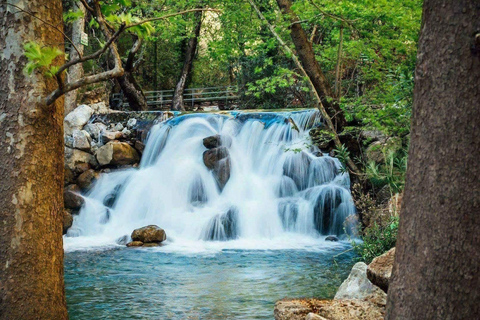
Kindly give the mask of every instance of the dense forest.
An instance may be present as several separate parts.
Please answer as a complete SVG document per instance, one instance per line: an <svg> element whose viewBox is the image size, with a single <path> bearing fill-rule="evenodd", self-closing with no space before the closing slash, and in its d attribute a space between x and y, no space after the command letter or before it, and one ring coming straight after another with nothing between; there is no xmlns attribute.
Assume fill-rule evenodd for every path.
<svg viewBox="0 0 480 320"><path fill-rule="evenodd" d="M479 316L479 239L475 231L478 226L479 173L480 6L477 0L371 0L349 1L325 0L178 0L33 0L2 0L0 7L0 203L0 319L68 319L105 318L106 313L124 319L139 315L169 319L271 318L279 319L472 319ZM124 289L156 299L158 287L173 292L163 305L138 300L121 311L110 304ZM152 272L142 253L162 266L165 279ZM244 275L240 279L224 276L225 271ZM312 299L282 299L311 295ZM245 282L245 292L236 286Z"/></svg>

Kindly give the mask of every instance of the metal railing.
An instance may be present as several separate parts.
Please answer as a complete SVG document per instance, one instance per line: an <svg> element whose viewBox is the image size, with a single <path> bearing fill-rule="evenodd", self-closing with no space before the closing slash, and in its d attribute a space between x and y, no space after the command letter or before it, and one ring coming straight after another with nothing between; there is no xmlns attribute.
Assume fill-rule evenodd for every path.
<svg viewBox="0 0 480 320"><path fill-rule="evenodd" d="M184 104L187 105L191 105L192 109L197 104L204 102L212 102L223 103L227 105L229 101L236 100L238 99L238 90L236 86L227 86L223 87L195 88L185 89L183 96ZM147 100L147 104L150 108L155 109L171 106L173 100L174 90L149 91L143 92ZM112 96L113 101L115 101L117 105L121 105L124 107L128 107L128 103L122 93L117 93Z"/></svg>

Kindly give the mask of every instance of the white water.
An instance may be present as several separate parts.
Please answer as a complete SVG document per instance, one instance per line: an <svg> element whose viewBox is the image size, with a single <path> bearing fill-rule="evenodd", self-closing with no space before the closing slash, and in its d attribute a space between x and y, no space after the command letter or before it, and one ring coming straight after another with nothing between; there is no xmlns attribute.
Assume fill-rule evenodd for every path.
<svg viewBox="0 0 480 320"><path fill-rule="evenodd" d="M180 116L154 126L150 133L140 168L104 174L85 198L85 203L64 240L66 250L71 250L113 245L121 236L130 235L134 229L153 223L166 230L169 244L161 250L186 251L218 250L224 248L249 249L318 248L319 244L325 249L337 244L323 242L325 234L334 234L340 236L351 228L346 218L356 213L350 194L348 173L343 173L341 162L326 155L318 157L314 154L319 150L310 145L308 129L321 123L317 111L304 111L290 113L233 113L229 115L199 114ZM203 163L203 138L217 134L232 138L232 143L229 149L231 161L231 176L222 191L213 174ZM292 119L300 130L294 129L288 118Z"/></svg>

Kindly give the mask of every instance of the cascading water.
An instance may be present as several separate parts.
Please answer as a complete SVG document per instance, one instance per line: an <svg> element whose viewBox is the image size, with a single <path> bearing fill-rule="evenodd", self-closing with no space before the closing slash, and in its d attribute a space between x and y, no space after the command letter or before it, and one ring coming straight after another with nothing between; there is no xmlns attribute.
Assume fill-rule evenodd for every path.
<svg viewBox="0 0 480 320"><path fill-rule="evenodd" d="M356 215L349 189L350 181L339 160L320 153L316 147L310 145L309 130L321 124L319 113L312 110L299 112L263 113L231 112L227 115L213 114L197 114L178 116L156 125L151 129L143 157L139 168L104 174L85 198L85 203L68 232L65 242L67 247L75 247L80 243L108 245L138 228L152 223L166 230L170 244L193 246L200 244L236 244L238 248L253 247L270 248L276 245L294 247L296 243L310 244L323 242L321 235L351 233L350 216ZM221 149L229 155L222 164L225 177L221 178L205 165L203 138L219 135L224 143Z"/></svg>

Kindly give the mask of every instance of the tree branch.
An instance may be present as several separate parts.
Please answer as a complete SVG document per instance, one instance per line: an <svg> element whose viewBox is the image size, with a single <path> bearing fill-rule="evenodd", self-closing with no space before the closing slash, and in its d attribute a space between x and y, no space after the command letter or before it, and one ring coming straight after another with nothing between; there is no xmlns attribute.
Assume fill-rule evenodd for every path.
<svg viewBox="0 0 480 320"><path fill-rule="evenodd" d="M169 14L159 17L157 17L146 19L136 23L128 25L126 28L127 29L149 22L160 20L163 20L171 17L188 13L192 12L203 11L207 11L220 12L222 11L218 9L204 8L197 8L195 9L191 9L174 13Z"/></svg>

